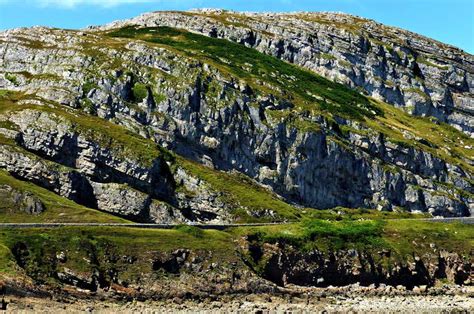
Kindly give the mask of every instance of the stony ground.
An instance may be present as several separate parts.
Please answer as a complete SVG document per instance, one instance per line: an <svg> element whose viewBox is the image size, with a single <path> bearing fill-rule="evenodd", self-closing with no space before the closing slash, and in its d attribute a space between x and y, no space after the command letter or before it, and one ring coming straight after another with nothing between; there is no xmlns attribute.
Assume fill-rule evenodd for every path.
<svg viewBox="0 0 474 314"><path fill-rule="evenodd" d="M301 298L285 296L272 296L264 294L234 297L227 297L217 300L205 300L201 302L191 301L185 301L176 298L165 301L141 302L136 301L128 302L114 302L94 300L55 300L36 298L8 298L8 312L62 313L64 312L73 313L87 312L92 313L227 313L231 312L252 313L342 313L350 312L363 313L462 313L470 313L474 311L474 288L470 287L467 293L452 295L431 295L359 296L348 296L344 294L334 296Z"/></svg>
<svg viewBox="0 0 474 314"><path fill-rule="evenodd" d="M327 312L331 313L346 312L358 312L362 313L379 312L406 313L433 313L462 312L469 313L474 311L474 298L466 296L421 296L371 297L345 298L331 297L326 299L314 300L293 299L289 300L271 297L252 296L242 299L233 300L229 302L217 301L210 301L199 303L189 301L181 303L176 303L172 301L166 302L97 303L97 301L89 302L82 301L68 304L42 299L23 298L19 299L12 299L8 307L10 312L60 313L64 312L121 313L206 313L210 312L215 313L242 312L247 313L282 313L286 312L297 313L312 313Z"/></svg>

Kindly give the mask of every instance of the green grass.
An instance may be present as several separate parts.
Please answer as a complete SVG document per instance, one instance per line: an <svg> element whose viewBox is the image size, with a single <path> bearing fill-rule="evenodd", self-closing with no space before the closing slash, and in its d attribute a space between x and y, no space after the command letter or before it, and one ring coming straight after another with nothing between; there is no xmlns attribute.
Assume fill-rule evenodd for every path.
<svg viewBox="0 0 474 314"><path fill-rule="evenodd" d="M7 74L9 73L5 74L5 78L9 81L16 86L18 86L19 83L17 77L15 75L11 74Z"/></svg>
<svg viewBox="0 0 474 314"><path fill-rule="evenodd" d="M339 250L356 249L365 254L370 254L376 258L380 250L391 251L391 257L383 262L389 267L394 263L411 261L414 255L430 259L436 259L440 250L457 253L468 258L474 245L474 228L466 224L403 220L394 220L330 221L315 219L309 219L298 223L270 226L229 228L225 231L203 230L190 226L179 226L175 229L159 230L107 227L66 227L50 229L30 228L18 233L16 229L0 229L0 276L20 276L13 260L12 251L18 243L23 243L28 249L25 271L37 281L54 283L53 274L65 267L79 273L91 273L96 270L105 271L111 269L118 270L122 280L133 282L145 274L153 274L151 261L166 253L170 253L178 249L187 249L210 256L203 262L208 265L213 262L224 263L240 263L242 256L236 243L246 236L250 236L253 245L263 245L270 243L290 244L294 248L302 251L319 250L326 254ZM67 259L65 263L57 264L54 257L60 252L66 252ZM123 256L134 257L135 263L128 263Z"/></svg>
<svg viewBox="0 0 474 314"><path fill-rule="evenodd" d="M98 88L98 85L95 83L91 81L87 81L82 85L83 94L86 95L93 89Z"/></svg>
<svg viewBox="0 0 474 314"><path fill-rule="evenodd" d="M2 274L13 275L15 274L17 270L15 266L14 258L11 253L10 249L4 244L0 242L0 275Z"/></svg>
<svg viewBox="0 0 474 314"><path fill-rule="evenodd" d="M143 99L147 97L148 92L147 90L147 86L144 84L139 83L135 83L132 89L133 95L134 100L138 102L142 101Z"/></svg>
<svg viewBox="0 0 474 314"><path fill-rule="evenodd" d="M473 160L473 151L463 147L474 145L474 141L461 132L442 124L438 125L424 118L410 116L401 110L382 102L367 98L355 91L325 79L313 73L241 45L224 40L207 37L168 27L144 28L126 27L106 34L113 37L138 39L157 44L177 51L195 59L202 60L215 66L225 73L248 82L257 93L270 93L291 101L296 106L287 113L271 110L264 112L277 120L282 119L303 132L319 132L318 126L301 118L300 112L309 112L313 115L328 115L329 119L334 115L360 121L369 127L385 135L388 140L425 150L446 161L457 165L471 172L473 168L466 160ZM402 130L410 130L425 142L421 142L404 138ZM441 149L426 146L427 142L437 144ZM428 96L421 91L413 90L426 98ZM267 84L260 84L263 80ZM291 123L292 119L297 123Z"/></svg>
<svg viewBox="0 0 474 314"><path fill-rule="evenodd" d="M445 71L449 69L449 66L442 66L434 63L430 61L430 60L423 56L418 56L416 60L416 62L429 66L437 68Z"/></svg>
<svg viewBox="0 0 474 314"><path fill-rule="evenodd" d="M420 256L427 255L437 256L438 251L443 250L469 256L474 246L474 228L469 224L414 220L382 220L378 219L372 220L354 220L332 221L316 219L306 219L299 223L284 225L257 227L246 227L234 228L229 231L236 237L240 237L251 234L263 243L288 243L304 251L317 249L325 252L339 250L356 249L360 251L376 252L383 249L391 251L395 261L406 261L414 254ZM432 250L431 244L434 244L437 251Z"/></svg>
<svg viewBox="0 0 474 314"><path fill-rule="evenodd" d="M154 143L120 126L99 118L83 114L70 114L59 110L54 112L58 114L72 122L76 130L87 138L97 143L103 147L112 150L116 155L139 162L139 164L145 167L151 167L156 160L160 158L167 158L170 156L165 151L161 149Z"/></svg>
<svg viewBox="0 0 474 314"><path fill-rule="evenodd" d="M367 250L372 250L384 248L388 245L383 236L383 226L387 223L381 220L344 220L340 221L334 220L308 219L303 219L301 222L288 225L283 225L272 227L248 228L235 229L233 232L241 236L248 233L263 243L287 243L303 251L319 250L325 252L350 249Z"/></svg>
<svg viewBox="0 0 474 314"><path fill-rule="evenodd" d="M417 147L453 164L460 166L464 169L472 173L474 168L467 160L474 160L474 151L468 147L474 147L474 140L464 133L444 123L434 123L433 118L414 117L405 112L390 105L373 100L383 109L385 115L376 119L366 121L367 125L372 129L387 135L388 139L395 142L407 145L409 147ZM413 139L404 138L403 131L413 134ZM424 139L424 141L419 141L414 138Z"/></svg>
<svg viewBox="0 0 474 314"><path fill-rule="evenodd" d="M430 99L428 95L420 89L418 88L406 88L408 89L404 89L404 93L405 92L415 93L419 95L426 100L428 100Z"/></svg>
<svg viewBox="0 0 474 314"><path fill-rule="evenodd" d="M170 253L178 249L188 249L198 252L212 252L212 256L206 263L219 262L230 262L238 260L230 234L213 230L202 231L203 236L199 237L182 230L156 230L127 228L99 227L63 227L54 229L42 229L38 228L22 229L21 233L14 229L0 229L0 257L1 265L11 265L12 253L16 244L23 243L28 249L29 253L26 259L25 271L36 281L54 283L53 277L56 271L60 271L65 267L80 273L90 273L96 270L115 269L119 271L121 280L133 281L145 273L151 274L153 271L151 262L163 253ZM55 256L60 252L65 252L68 260L59 266L55 261ZM12 273L12 268L3 266L0 270L0 275L7 275ZM122 256L132 256L137 261L130 264Z"/></svg>
<svg viewBox="0 0 474 314"><path fill-rule="evenodd" d="M175 227L174 228L174 229L186 234L191 235L196 238L203 238L205 235L205 233L203 229L194 226L186 225L179 225Z"/></svg>
<svg viewBox="0 0 474 314"><path fill-rule="evenodd" d="M189 173L195 176L209 184L212 190L223 193L222 200L233 208L231 212L238 222L277 221L283 221L294 220L298 218L300 214L300 210L295 207L288 204L281 200L273 193L257 184L244 175L235 173L231 174L221 171L214 170L197 163L190 161L176 155L176 161L178 165L182 167ZM246 211L250 211L258 214L267 211L273 211L276 217L260 214L264 217L259 218L250 216Z"/></svg>
<svg viewBox="0 0 474 314"><path fill-rule="evenodd" d="M314 110L328 112L338 115L355 119L361 119L367 116L371 117L379 110L369 102L367 98L340 84L332 82L322 77L293 65L238 44L221 39L217 39L195 34L181 30L166 27L148 28L125 27L109 33L108 35L114 37L139 39L173 48L194 58L211 63L231 74L247 81L252 85L264 88L256 82L262 79L276 87L272 92L282 91L290 96L300 105ZM311 95L317 95L321 100Z"/></svg>
<svg viewBox="0 0 474 314"><path fill-rule="evenodd" d="M346 248L353 246L359 249L365 249L371 246L383 246L382 232L383 222L374 220L358 221L347 220L339 221L310 220L303 222L304 231L303 235L305 240L310 242L312 246L329 248L332 250L336 250Z"/></svg>
<svg viewBox="0 0 474 314"><path fill-rule="evenodd" d="M430 246L433 243L438 251L443 250L450 252L456 252L461 255L470 256L474 247L474 229L472 225L459 223L449 223L418 221L400 221L395 220L388 221L384 229L384 235L390 248L392 248L401 261L411 256L415 253L420 256L424 254L436 254Z"/></svg>

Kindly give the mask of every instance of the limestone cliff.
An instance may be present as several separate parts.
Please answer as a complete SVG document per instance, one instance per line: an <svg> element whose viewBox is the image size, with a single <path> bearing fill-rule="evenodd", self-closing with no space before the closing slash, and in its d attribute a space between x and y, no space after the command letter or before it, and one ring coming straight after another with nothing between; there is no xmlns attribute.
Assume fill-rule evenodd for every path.
<svg viewBox="0 0 474 314"><path fill-rule="evenodd" d="M429 212L435 215L466 216L474 212L472 112L473 57L459 50L408 32L383 26L372 21L339 14L244 14L222 11L156 12L127 21L81 31L41 28L17 29L0 32L0 167L16 178L31 182L81 204L139 221L165 222L208 221L231 221L242 217L278 221L292 218L301 206L319 209L339 206Z"/></svg>

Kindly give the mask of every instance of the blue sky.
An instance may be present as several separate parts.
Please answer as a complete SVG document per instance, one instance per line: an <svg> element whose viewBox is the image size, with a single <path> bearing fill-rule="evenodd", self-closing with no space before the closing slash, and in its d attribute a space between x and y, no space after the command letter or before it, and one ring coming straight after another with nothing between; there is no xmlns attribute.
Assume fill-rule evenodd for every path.
<svg viewBox="0 0 474 314"><path fill-rule="evenodd" d="M474 55L474 0L299 0L254 0L248 1L228 0L0 0L0 29L4 29L23 26L44 25L65 28L80 28L90 25L103 24L114 20L132 17L144 12L160 10L185 10L193 8L219 8L248 11L340 11L374 19L385 24L404 28L456 46Z"/></svg>

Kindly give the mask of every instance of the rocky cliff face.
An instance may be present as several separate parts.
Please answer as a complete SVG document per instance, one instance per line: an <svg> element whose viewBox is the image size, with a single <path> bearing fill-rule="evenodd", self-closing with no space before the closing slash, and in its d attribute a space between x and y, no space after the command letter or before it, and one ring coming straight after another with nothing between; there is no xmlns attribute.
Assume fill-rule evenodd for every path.
<svg viewBox="0 0 474 314"><path fill-rule="evenodd" d="M413 256L402 262L396 262L390 251L364 252L353 249L324 252L319 250L304 251L284 242L275 243L259 242L253 235L239 239L237 250L228 250L224 257L211 251L195 249L157 250L136 252L133 246L125 252L115 243L103 239L92 241L79 235L82 247L59 248L54 244L49 242L50 248L39 252L32 244L20 241L14 244L12 253L19 267L37 283L56 282L57 286L70 286L68 293L75 294L73 288L94 292L99 296L114 298L126 297L153 300L174 297L197 299L211 296L256 293L289 292L294 287L333 287L325 293L351 291L363 294L383 294L387 296L426 293L428 289L433 293L447 293L446 288L441 287L440 282L470 286L473 280L472 263L468 257L442 250L436 254L427 254L423 257ZM335 291L335 287L345 287ZM7 289L14 291L14 286Z"/></svg>
<svg viewBox="0 0 474 314"><path fill-rule="evenodd" d="M458 49L405 30L386 26L371 20L345 14L333 13L268 13L264 14L242 13L218 10L198 10L191 12L159 12L149 13L130 20L112 23L100 29L120 28L125 25L158 26L167 26L185 29L208 36L227 39L257 49L262 52L301 66L333 80L339 81L353 88L359 88L369 95L381 99L414 115L435 117L440 121L448 123L472 136L474 121L474 57Z"/></svg>
<svg viewBox="0 0 474 314"><path fill-rule="evenodd" d="M231 221L240 209L253 218L276 219L281 216L274 203L266 202L257 208L247 205L249 194L241 191L260 191L256 199L261 200L264 195L283 208L281 197L287 202L315 208L362 207L390 210L428 211L435 215L455 216L470 215L474 210L472 118L472 57L453 48L439 50L440 44L407 32L377 26L373 22L340 15L244 15L213 12L154 13L99 29L79 32L41 28L9 30L0 34L0 86L2 90L0 110L0 166L14 176L34 183L82 204L140 221L170 222L189 221ZM252 48L300 65L352 87L361 87L371 94L415 115L429 115L436 119L414 117L397 108L359 94L341 85L259 53ZM167 28L118 28L132 24L184 28L210 36L229 39L242 45ZM237 186L215 183L238 177L217 170L241 173L278 194L241 179ZM395 46L394 34L399 34L405 45ZM463 133L441 122L447 122ZM192 164L189 159L205 165Z"/></svg>
<svg viewBox="0 0 474 314"><path fill-rule="evenodd" d="M472 265L470 261L456 254L443 251L438 253L438 258L424 259L415 255L400 263L393 263L390 250L381 250L376 253L361 252L353 249L349 250L325 253L317 250L303 252L294 246L283 241L276 243L261 243L251 236L250 241L243 244L244 255L247 259L247 263L263 277L279 285L285 286L290 284L322 287L335 286L345 286L356 283L366 286L373 284L384 284L394 286L402 286L412 290L415 286L433 286L434 282L444 279L457 284L471 284L473 277ZM382 265L390 265L388 268Z"/></svg>
<svg viewBox="0 0 474 314"><path fill-rule="evenodd" d="M0 199L2 199L2 203L0 206L1 209L5 209L9 210L16 209L29 214L39 214L45 210L44 204L34 194L30 193L25 193L18 191L7 185L0 185Z"/></svg>

